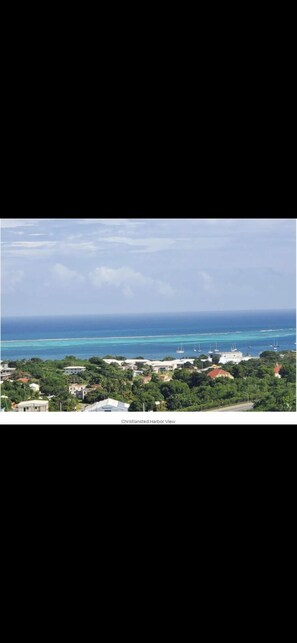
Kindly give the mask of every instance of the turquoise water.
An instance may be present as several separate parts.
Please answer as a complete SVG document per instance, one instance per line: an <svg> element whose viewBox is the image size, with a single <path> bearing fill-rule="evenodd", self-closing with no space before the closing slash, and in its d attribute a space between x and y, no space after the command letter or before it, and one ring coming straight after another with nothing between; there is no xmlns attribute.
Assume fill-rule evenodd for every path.
<svg viewBox="0 0 297 643"><path fill-rule="evenodd" d="M2 320L1 359L8 360L35 357L46 359L60 359L70 354L82 358L87 358L93 355L117 354L129 357L142 356L149 359L161 359L166 355L177 357L176 352L181 344L184 351L183 357L191 356L214 349L225 351L235 346L244 353L257 355L264 350L272 350L275 344L278 350L296 350L296 322L295 311L242 311L240 312L131 315L22 318L6 318Z"/></svg>

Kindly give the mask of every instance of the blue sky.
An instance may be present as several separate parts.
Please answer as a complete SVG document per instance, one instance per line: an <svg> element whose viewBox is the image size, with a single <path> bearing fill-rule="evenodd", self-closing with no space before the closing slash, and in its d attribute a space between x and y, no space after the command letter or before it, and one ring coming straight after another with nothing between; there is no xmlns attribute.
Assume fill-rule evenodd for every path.
<svg viewBox="0 0 297 643"><path fill-rule="evenodd" d="M295 308L296 290L296 221L291 219L190 219L180 217L173 219L61 219L1 219L2 315L6 316L140 312L151 312L264 309L278 309Z"/></svg>

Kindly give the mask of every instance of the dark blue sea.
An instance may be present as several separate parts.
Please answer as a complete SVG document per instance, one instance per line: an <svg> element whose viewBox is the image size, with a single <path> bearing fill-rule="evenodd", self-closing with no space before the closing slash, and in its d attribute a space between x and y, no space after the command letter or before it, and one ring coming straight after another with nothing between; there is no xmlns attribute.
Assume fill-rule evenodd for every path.
<svg viewBox="0 0 297 643"><path fill-rule="evenodd" d="M80 358L87 358L92 356L121 355L129 358L141 356L148 359L161 359L166 356L181 357L192 357L213 350L230 350L235 347L244 353L255 356L265 350L296 350L296 311L259 311L146 314L101 315L1 318L1 359L6 361L25 358L38 357L45 359L60 359L68 355L74 355ZM184 354L175 354L179 348L183 350Z"/></svg>

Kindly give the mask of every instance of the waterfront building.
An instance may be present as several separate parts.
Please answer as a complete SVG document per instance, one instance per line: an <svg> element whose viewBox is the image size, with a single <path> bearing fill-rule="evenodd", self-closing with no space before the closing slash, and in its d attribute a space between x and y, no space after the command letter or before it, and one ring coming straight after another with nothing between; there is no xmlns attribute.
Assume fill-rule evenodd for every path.
<svg viewBox="0 0 297 643"><path fill-rule="evenodd" d="M222 352L218 353L219 357L219 363L222 364L226 364L227 362L231 362L236 364L240 363L243 359L243 354L241 351L234 350L230 351Z"/></svg>
<svg viewBox="0 0 297 643"><path fill-rule="evenodd" d="M195 358L181 358L183 359L163 360L134 359L127 359L124 361L113 359L104 359L105 363L111 364L115 363L119 365L123 370L132 369L140 374L140 366L151 366L154 372L163 372L170 371L183 366L183 364L187 362L193 364Z"/></svg>

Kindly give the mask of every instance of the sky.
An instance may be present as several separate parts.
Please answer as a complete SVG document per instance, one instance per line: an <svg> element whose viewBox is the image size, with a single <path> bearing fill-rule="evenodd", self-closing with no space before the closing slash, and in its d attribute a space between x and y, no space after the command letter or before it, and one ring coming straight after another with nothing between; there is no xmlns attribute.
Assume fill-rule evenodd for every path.
<svg viewBox="0 0 297 643"><path fill-rule="evenodd" d="M153 218L139 219L69 218L1 219L1 316L11 316L125 313L294 309L296 305L296 219L198 219L181 217L172 219Z"/></svg>

